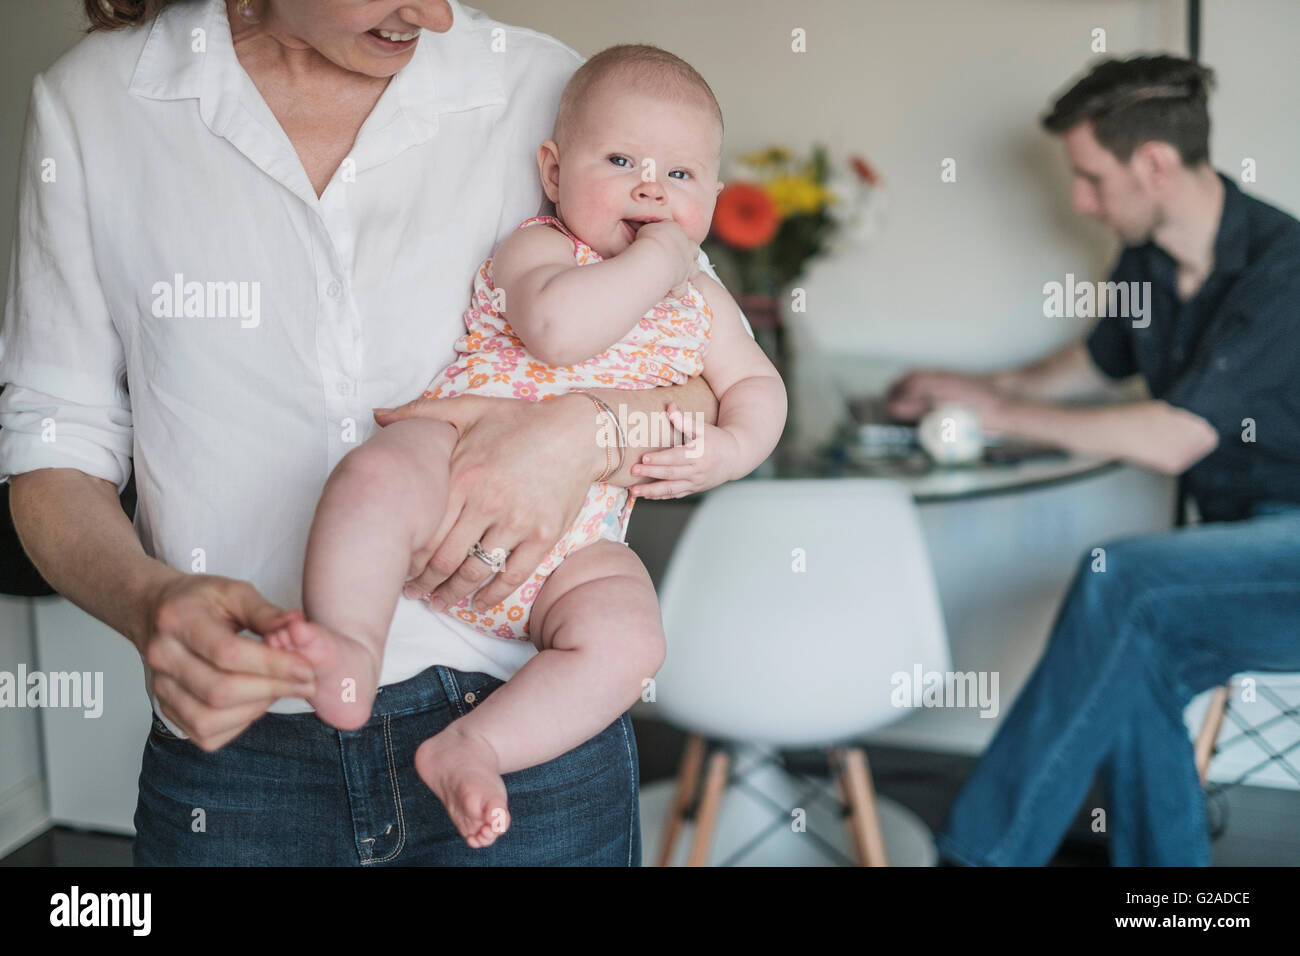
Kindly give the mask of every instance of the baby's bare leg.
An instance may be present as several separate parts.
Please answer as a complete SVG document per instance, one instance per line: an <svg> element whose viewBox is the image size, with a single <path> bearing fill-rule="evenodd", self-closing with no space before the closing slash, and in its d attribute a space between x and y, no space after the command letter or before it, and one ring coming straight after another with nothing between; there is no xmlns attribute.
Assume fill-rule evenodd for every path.
<svg viewBox="0 0 1300 956"><path fill-rule="evenodd" d="M636 555L624 544L601 540L570 554L545 582L530 614L530 631L540 652L473 710L421 745L416 754L417 771L443 802L459 831L474 848L489 844L510 825L501 775L541 764L573 749L610 725L638 699L645 679L653 677L664 661L665 643L660 615L651 579Z"/></svg>
<svg viewBox="0 0 1300 956"><path fill-rule="evenodd" d="M304 621L293 623L267 640L274 645L289 647L305 655L317 669L318 695L310 701L323 721L341 729L357 729L369 719L378 683L383 646L405 580L411 576L412 555L433 540L443 521L449 476L448 463L457 435L448 423L413 418L388 425L342 459L326 481L309 534L303 584Z"/></svg>

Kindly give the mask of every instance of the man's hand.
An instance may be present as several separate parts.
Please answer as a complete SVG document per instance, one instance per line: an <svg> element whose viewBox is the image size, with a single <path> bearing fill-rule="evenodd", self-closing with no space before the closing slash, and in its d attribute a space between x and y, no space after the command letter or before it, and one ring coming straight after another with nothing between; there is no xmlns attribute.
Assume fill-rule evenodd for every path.
<svg viewBox="0 0 1300 956"><path fill-rule="evenodd" d="M273 606L249 582L211 575L179 573L152 591L140 606L141 623L133 640L153 674L153 689L163 713L203 751L215 751L240 734L280 697L312 697L317 691L312 666L297 654L271 648L239 633L246 628L264 637L289 623L300 611Z"/></svg>
<svg viewBox="0 0 1300 956"><path fill-rule="evenodd" d="M460 434L452 455L448 501L444 521L427 548L418 552L412 566L413 574L404 592L409 597L427 597L436 611L453 606L482 585L474 604L486 608L499 603L529 578L580 512L588 488L604 464L595 458L595 421L590 400L577 393L536 402L471 395L439 400L420 398L392 410L375 410L375 419L382 425L415 416L450 422ZM499 547L509 553L504 570L483 586L494 573L489 565L468 553L477 542L488 553ZM591 457L570 450L591 448Z"/></svg>
<svg viewBox="0 0 1300 956"><path fill-rule="evenodd" d="M989 376L930 369L916 369L908 372L892 385L887 396L887 412L900 421L916 421L938 404L948 401L961 403L971 407L980 414L982 420L988 419L991 428L1005 398L992 384Z"/></svg>
<svg viewBox="0 0 1300 956"><path fill-rule="evenodd" d="M678 498L691 493L715 487L740 476L735 474L740 454L739 444L729 431L703 422L696 422L684 415L674 402L668 405L668 417L677 433L688 439L685 444L644 454L631 470L634 476L655 478L659 480L633 486L629 493L637 498Z"/></svg>

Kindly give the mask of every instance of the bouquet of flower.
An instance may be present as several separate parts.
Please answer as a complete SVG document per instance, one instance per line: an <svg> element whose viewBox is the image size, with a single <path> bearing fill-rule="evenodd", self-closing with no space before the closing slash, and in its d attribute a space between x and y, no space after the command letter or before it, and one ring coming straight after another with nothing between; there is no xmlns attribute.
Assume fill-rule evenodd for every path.
<svg viewBox="0 0 1300 956"><path fill-rule="evenodd" d="M830 165L825 148L817 145L807 160L799 160L781 146L738 157L731 165L728 184L717 199L710 237L702 245L727 285L738 292L743 310L747 298L755 309L755 297L775 297L801 277L809 261L841 242L864 239L873 233L878 210L879 175L860 155L851 157L845 168Z"/></svg>

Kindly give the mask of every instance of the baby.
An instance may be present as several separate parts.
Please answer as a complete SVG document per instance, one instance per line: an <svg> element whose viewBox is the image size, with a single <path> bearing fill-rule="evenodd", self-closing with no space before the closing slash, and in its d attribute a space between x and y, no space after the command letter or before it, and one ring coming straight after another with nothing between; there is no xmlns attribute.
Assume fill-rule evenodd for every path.
<svg viewBox="0 0 1300 956"><path fill-rule="evenodd" d="M708 234L717 194L722 132L721 112L706 82L687 63L655 47L624 45L605 50L580 67L564 90L553 134L537 151L542 184L558 215L529 218L502 242L478 272L457 362L431 380L423 395L434 398L473 394L543 400L571 391L678 384L701 373L719 399L718 427L693 450L736 478L750 472L773 450L784 425L787 398L779 375L745 330L737 306L722 285L698 270L698 245ZM416 767L470 847L487 847L510 825L503 775L554 759L605 729L631 706L664 661L665 639L651 579L624 539L633 500L625 489L600 481L591 486L579 515L540 567L500 605L477 610L468 598L445 611L494 636L531 641L540 651L490 697L417 748ZM271 645L303 653L317 669L319 694L310 701L321 719L340 730L361 728L371 716L386 636L414 554L443 530L454 428L443 422L413 417L384 427L343 459L327 480L310 532L304 575L304 616L267 638ZM615 470L620 426L591 395L598 432L613 447L605 478ZM499 572L501 561L489 537L469 551Z"/></svg>

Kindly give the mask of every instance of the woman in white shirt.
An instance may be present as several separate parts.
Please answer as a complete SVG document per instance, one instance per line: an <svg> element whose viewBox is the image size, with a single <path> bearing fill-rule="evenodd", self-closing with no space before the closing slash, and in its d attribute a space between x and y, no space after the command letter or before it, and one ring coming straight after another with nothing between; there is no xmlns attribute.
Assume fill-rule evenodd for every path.
<svg viewBox="0 0 1300 956"><path fill-rule="evenodd" d="M142 652L155 718L140 777L136 862L174 864L570 863L639 865L636 747L627 715L566 756L506 778L515 826L487 850L469 850L412 767L416 745L485 698L536 652L530 643L499 641L405 599L392 624L374 716L364 730L342 734L318 722L301 697L314 689L306 662L239 633L273 631L300 601L302 560L316 498L334 465L377 427L371 409L405 404L450 359L475 268L519 221L545 210L533 156L580 56L548 35L498 23L454 0L85 0L94 31L34 82L24 145L13 265L0 356L0 479L9 478L16 527L37 568L58 592L126 636ZM450 508L464 531L510 528L512 562L531 570L558 538L606 463L587 398L577 394L542 403L476 398L422 403L413 412L452 421L460 431ZM671 401L716 421L716 401L697 379L684 386L610 394L631 413L660 411ZM411 567L416 587L456 603L491 571L469 555L459 567ZM117 502L134 465L138 503L133 530ZM499 600L514 586L498 578L481 595ZM631 486L635 453L612 480ZM204 807L205 831L193 832L192 808Z"/></svg>

